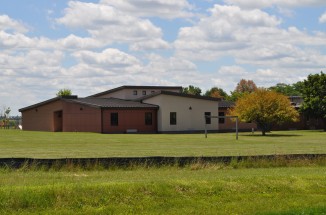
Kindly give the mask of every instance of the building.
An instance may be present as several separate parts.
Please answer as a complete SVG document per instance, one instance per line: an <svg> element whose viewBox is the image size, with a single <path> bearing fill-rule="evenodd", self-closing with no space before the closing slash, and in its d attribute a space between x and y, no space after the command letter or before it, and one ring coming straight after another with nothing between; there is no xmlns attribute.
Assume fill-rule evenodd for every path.
<svg viewBox="0 0 326 215"><path fill-rule="evenodd" d="M48 100L23 108L19 110L22 114L22 124L24 130L51 131L58 131L71 132L75 131L86 132L111 133L126 133L130 132L149 133L193 132L205 130L205 125L209 131L219 131L219 125L218 119L205 119L205 115L217 116L219 111L218 106L220 99L202 96L196 96L181 93L183 87L175 86L123 86L83 98L79 98L76 96L68 96L58 97Z"/></svg>
<svg viewBox="0 0 326 215"><path fill-rule="evenodd" d="M229 131L233 130L234 132L236 125L234 119L226 118L219 118L219 127L220 131ZM218 116L225 116L228 114L228 110L235 107L235 102L222 100L224 101L219 102L219 109ZM240 122L239 120L238 125L238 129L241 131L246 131L257 130L257 126L256 123L244 122Z"/></svg>

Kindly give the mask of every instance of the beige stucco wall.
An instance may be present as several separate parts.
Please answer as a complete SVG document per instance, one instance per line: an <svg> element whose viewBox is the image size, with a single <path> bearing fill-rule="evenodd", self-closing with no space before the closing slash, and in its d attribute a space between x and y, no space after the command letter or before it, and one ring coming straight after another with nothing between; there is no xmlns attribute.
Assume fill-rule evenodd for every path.
<svg viewBox="0 0 326 215"><path fill-rule="evenodd" d="M146 103L158 105L160 107L158 111L158 132L176 132L199 131L205 129L205 123L204 112L211 112L211 116L218 116L218 102L214 101L199 99L176 96L160 94L160 95L145 100L142 102ZM207 130L218 130L218 119L211 118L211 124L207 125ZM177 112L177 121L176 125L170 125L170 112ZM189 109L191 106L191 110Z"/></svg>
<svg viewBox="0 0 326 215"><path fill-rule="evenodd" d="M150 94L154 93L151 91L157 92L161 90L159 89L121 89L121 90L103 95L97 97L102 98L115 98L131 100L140 98L144 96L145 96L144 94L143 96L143 91L146 91L146 95L150 95ZM174 92L179 92L179 90L170 90L162 89L162 90ZM133 95L134 90L137 90L137 95Z"/></svg>

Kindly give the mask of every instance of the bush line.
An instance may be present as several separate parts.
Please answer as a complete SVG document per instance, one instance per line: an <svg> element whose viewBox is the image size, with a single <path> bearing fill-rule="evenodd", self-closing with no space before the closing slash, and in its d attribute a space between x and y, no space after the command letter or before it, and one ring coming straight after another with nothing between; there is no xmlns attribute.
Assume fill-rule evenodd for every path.
<svg viewBox="0 0 326 215"><path fill-rule="evenodd" d="M194 166L203 167L211 165L218 165L235 168L256 168L298 166L312 166L310 165L326 166L326 154L293 154L291 155L271 155L249 156L231 156L209 157L159 157L161 156L153 157L122 157L100 158L75 158L53 159L18 158L4 158L0 159L0 168L17 169L52 169L56 170L65 169L81 169L85 170L102 169L128 168L141 167L159 167L172 166L179 167Z"/></svg>

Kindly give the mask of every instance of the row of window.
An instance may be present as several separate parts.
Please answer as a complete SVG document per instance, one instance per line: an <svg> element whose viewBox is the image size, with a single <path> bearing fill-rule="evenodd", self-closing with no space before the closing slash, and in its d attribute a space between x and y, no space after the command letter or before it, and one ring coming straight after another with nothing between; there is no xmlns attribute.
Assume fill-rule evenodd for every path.
<svg viewBox="0 0 326 215"><path fill-rule="evenodd" d="M134 90L133 93L133 95L138 95L138 91L136 90ZM144 89L142 92L142 95L146 95L147 93L146 89L145 91ZM154 91L154 90L150 92L152 93L156 92Z"/></svg>
<svg viewBox="0 0 326 215"><path fill-rule="evenodd" d="M170 112L170 125L176 125L177 123L177 113L175 112ZM211 112L206 112L205 111L204 116L210 116L205 118L206 122L206 124L211 124L211 120L210 115L211 117ZM219 124L224 124L225 122L225 118L219 118ZM223 112L219 112L219 116L225 117L225 113Z"/></svg>
<svg viewBox="0 0 326 215"><path fill-rule="evenodd" d="M119 114L116 112L112 113L111 114L111 126L118 126L119 124ZM144 118L145 124L146 125L152 125L152 112L145 112Z"/></svg>
<svg viewBox="0 0 326 215"><path fill-rule="evenodd" d="M111 114L111 126L118 126L119 124L119 114L116 112L112 113ZM152 125L152 112L145 112L144 118L145 122L145 125ZM177 113L175 112L170 112L170 125L176 125L177 123ZM225 122L225 118L219 118L219 124L224 124ZM207 117L206 120L206 124L211 124L211 118ZM211 116L211 112L206 112L205 111L204 116ZM225 116L225 113L223 112L219 112L219 116Z"/></svg>

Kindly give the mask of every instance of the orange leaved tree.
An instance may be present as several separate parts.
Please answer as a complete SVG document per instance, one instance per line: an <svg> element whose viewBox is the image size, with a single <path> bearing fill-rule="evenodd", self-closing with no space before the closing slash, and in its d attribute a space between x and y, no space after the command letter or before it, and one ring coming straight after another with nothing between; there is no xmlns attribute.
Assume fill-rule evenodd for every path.
<svg viewBox="0 0 326 215"><path fill-rule="evenodd" d="M230 111L230 115L237 115L240 121L249 122L255 122L258 127L262 131L262 135L265 136L266 132L271 124L281 124L285 122L294 121L298 121L298 112L291 106L290 102L287 97L279 93L265 89L258 89L254 92L246 95L238 99L234 108L234 109Z"/></svg>

